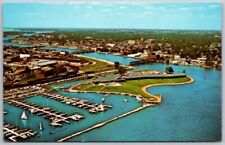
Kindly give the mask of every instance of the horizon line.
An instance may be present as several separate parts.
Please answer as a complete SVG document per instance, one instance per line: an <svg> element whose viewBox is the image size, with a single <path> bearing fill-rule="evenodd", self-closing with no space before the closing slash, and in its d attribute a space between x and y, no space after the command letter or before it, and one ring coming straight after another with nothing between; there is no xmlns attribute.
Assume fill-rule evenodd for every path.
<svg viewBox="0 0 225 145"><path fill-rule="evenodd" d="M110 30L115 29L120 30L118 29L125 30L166 30L164 31L168 30L172 30L175 31L173 30L186 31L222 31L222 29L218 30L220 29L166 29L150 28L79 28L69 27L65 28L59 27L1 27L4 29L2 30L7 29L100 29L98 30L103 29L108 29Z"/></svg>

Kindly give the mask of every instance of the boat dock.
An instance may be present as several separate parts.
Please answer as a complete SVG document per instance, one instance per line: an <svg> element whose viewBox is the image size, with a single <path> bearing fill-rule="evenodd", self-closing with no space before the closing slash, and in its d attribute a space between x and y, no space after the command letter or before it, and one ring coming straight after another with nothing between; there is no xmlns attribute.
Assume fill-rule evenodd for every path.
<svg viewBox="0 0 225 145"><path fill-rule="evenodd" d="M43 96L49 98L53 99L62 103L64 103L68 105L74 106L79 108L84 109L89 111L89 113L98 113L106 111L110 108L112 108L112 106L104 104L99 104L93 103L87 100L76 98L71 98L63 96L58 94L48 93L43 93Z"/></svg>
<svg viewBox="0 0 225 145"><path fill-rule="evenodd" d="M29 103L26 102L26 103L20 101L14 100L10 100L10 102L9 103L17 107L23 108L27 110L31 113L35 114L39 116L42 116L50 121L50 124L53 126L62 126L63 123L70 123L70 120L79 121L79 120L84 118L84 116L76 113L70 116L69 117L66 113L58 112L50 108L46 107L40 107L40 106Z"/></svg>
<svg viewBox="0 0 225 145"><path fill-rule="evenodd" d="M19 129L15 126L5 123L3 125L3 135L5 139L15 142L20 140L24 140L35 135L38 132L35 132L29 129Z"/></svg>
<svg viewBox="0 0 225 145"><path fill-rule="evenodd" d="M7 101L11 99L22 100L29 97L42 94L42 93L46 91L47 90L38 86L26 86L28 87L16 88L9 90L5 90L4 93L4 98L3 96L4 101Z"/></svg>

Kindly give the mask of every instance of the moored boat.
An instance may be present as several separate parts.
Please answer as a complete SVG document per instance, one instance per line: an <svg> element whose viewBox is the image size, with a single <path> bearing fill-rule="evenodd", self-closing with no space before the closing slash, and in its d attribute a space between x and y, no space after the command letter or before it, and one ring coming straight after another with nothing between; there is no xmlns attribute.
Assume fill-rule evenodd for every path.
<svg viewBox="0 0 225 145"><path fill-rule="evenodd" d="M41 123L39 125L39 130L42 131L43 129L43 127Z"/></svg>
<svg viewBox="0 0 225 145"><path fill-rule="evenodd" d="M24 110L21 116L22 121L23 120L27 120L28 118L25 112Z"/></svg>

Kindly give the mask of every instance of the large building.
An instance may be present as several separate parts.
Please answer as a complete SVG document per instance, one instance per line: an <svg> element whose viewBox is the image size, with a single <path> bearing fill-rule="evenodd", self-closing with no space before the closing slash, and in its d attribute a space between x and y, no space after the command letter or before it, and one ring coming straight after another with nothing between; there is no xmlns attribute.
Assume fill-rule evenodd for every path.
<svg viewBox="0 0 225 145"><path fill-rule="evenodd" d="M33 69L33 67L39 67L52 66L58 63L54 60L39 59L37 59L35 60L31 62L30 61L30 65Z"/></svg>

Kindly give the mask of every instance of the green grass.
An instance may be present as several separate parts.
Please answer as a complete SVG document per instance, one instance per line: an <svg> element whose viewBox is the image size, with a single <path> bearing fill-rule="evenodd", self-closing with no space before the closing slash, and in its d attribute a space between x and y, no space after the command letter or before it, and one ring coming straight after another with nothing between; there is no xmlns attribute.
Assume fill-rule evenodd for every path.
<svg viewBox="0 0 225 145"><path fill-rule="evenodd" d="M97 72L101 72L105 71L114 70L114 66L102 61L96 60L91 60L97 63L93 64L95 65L90 64L86 65L81 68L81 71L86 72L94 71Z"/></svg>
<svg viewBox="0 0 225 145"><path fill-rule="evenodd" d="M103 86L98 85L86 84L82 84L78 86L76 86L72 89L86 91L99 91L101 88L102 90L100 91L111 92L121 92L135 94L139 95L139 94L146 98L154 100L156 99L154 97L147 94L142 91L142 87L146 86L147 85L153 84L170 83L179 83L186 82L190 80L190 78L184 77L185 78L181 78L165 79L150 79L136 80L132 80L124 82L121 83L121 86L106 86L104 87L106 88L102 89Z"/></svg>

